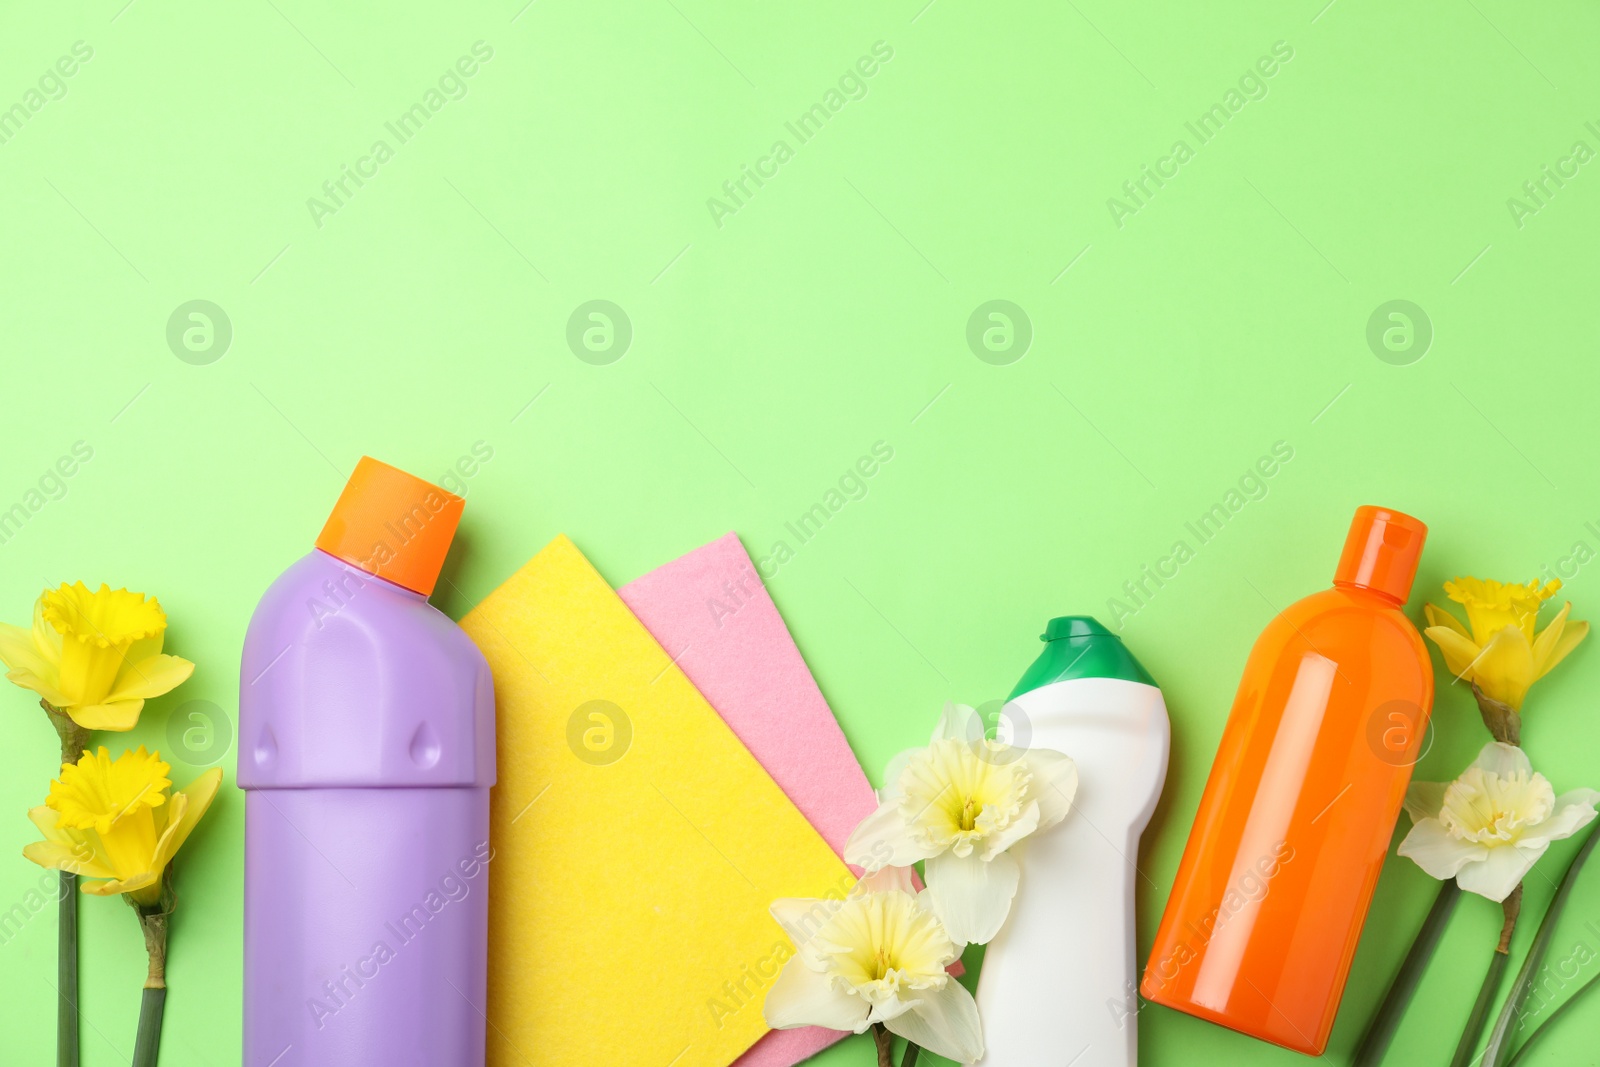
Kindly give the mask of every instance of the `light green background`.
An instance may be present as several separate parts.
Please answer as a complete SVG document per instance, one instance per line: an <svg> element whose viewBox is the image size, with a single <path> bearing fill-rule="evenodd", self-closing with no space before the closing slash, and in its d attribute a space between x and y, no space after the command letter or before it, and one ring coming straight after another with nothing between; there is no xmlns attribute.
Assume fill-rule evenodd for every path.
<svg viewBox="0 0 1600 1067"><path fill-rule="evenodd" d="M0 108L19 102L78 40L94 55L0 147L1 509L26 500L46 469L81 439L95 455L0 548L0 616L22 623L43 585L79 578L157 592L171 617L170 647L200 664L185 688L151 704L131 741L164 746L171 709L196 698L236 713L239 644L252 606L271 578L308 547L350 467L363 452L436 476L482 441L494 455L469 482L465 530L438 603L458 617L556 532L567 531L617 585L732 528L759 558L880 439L895 456L769 584L868 773L924 736L941 702L1002 696L1033 656L1041 623L1059 612L1098 612L1280 440L1295 457L1126 624L1125 638L1165 687L1173 719L1173 769L1139 862L1141 954L1154 931L1248 646L1277 608L1327 583L1352 508L1373 501L1415 512L1433 527L1412 611L1452 573L1527 578L1600 539L1600 480L1587 439L1597 382L1594 304L1600 168L1590 162L1519 226L1506 201L1597 135L1600 13L1578 2L1308 0L1149 5L902 0L777 6L690 0L319 5L300 0L103 0L0 10ZM183 856L164 1064L238 1063L242 802L229 788ZM143 951L121 903L84 901L85 1064L128 1061ZM1389 1062L1444 1063L1486 962L1499 910L1465 899ZM24 900L41 873L18 856L48 781L56 741L27 693L7 691L0 803L0 909ZM1382 879L1327 1059L1343 1064L1434 893L1429 878L1395 860ZM1598 784L1594 648L1535 690L1526 743L1558 788ZM0 1060L49 1063L54 1013L53 908L0 945ZM1297 1063L1294 1055L1155 1006L1139 1018L1145 1064ZM567 317L593 298L622 306L634 333L620 362L591 366L568 349ZM1467 693L1443 691L1423 778L1452 777L1485 740ZM1435 335L1424 359L1394 366L1368 348L1368 317L1395 298L1424 308ZM1034 335L1020 361L992 366L967 347L968 316L994 298L1024 308ZM220 361L186 364L167 345L168 316L195 298L224 308L234 335ZM494 54L406 145L384 130L480 40ZM807 144L785 130L881 40L894 54ZM1293 54L1208 144L1186 129L1278 43ZM395 153L319 227L306 202L383 137ZM782 138L794 156L719 226L706 202ZM1106 202L1181 139L1194 155L1119 227ZM1596 1063L1589 1021L1557 1035L1537 1063ZM1598 878L1577 896L1558 960L1600 919ZM1535 914L1574 846L1568 841L1527 882ZM1600 583L1586 566L1568 584L1582 616L1600 609ZM870 1045L856 1038L815 1062L833 1067L870 1062ZM627 987L672 976L636 973L628 960L591 960Z"/></svg>

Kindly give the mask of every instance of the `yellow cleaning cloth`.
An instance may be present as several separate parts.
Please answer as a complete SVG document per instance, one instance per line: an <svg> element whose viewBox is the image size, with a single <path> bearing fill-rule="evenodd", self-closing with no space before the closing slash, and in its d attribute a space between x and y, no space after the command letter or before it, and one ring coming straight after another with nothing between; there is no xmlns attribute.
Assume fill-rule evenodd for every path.
<svg viewBox="0 0 1600 1067"><path fill-rule="evenodd" d="M672 1067L726 1067L766 1032L760 1003L792 947L767 910L774 898L840 896L854 881L842 863L574 545L564 535L552 542L460 622L488 658L496 684L499 778L492 795L488 1067L590 1067L598 1063Z"/></svg>

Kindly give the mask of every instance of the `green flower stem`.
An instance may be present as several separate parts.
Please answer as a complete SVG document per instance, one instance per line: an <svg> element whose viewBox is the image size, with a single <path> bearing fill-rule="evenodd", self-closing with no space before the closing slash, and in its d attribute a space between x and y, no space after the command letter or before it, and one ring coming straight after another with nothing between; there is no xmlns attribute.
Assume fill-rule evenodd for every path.
<svg viewBox="0 0 1600 1067"><path fill-rule="evenodd" d="M918 1059L920 1049L918 1045L914 1043L908 1042L901 1063L901 1067L915 1067Z"/></svg>
<svg viewBox="0 0 1600 1067"><path fill-rule="evenodd" d="M1476 1062L1473 1052L1489 1013L1507 965L1508 955L1497 950L1492 955L1490 964L1471 1013L1465 1026L1451 1062L1451 1067L1465 1067Z"/></svg>
<svg viewBox="0 0 1600 1067"><path fill-rule="evenodd" d="M166 994L165 987L154 988L146 987L143 991L135 1046L132 1063L134 1067L157 1067Z"/></svg>
<svg viewBox="0 0 1600 1067"><path fill-rule="evenodd" d="M1355 1054L1354 1067L1374 1067L1381 1062L1441 938L1461 892L1454 878L1441 882L1439 893L1377 1012L1372 1019Z"/></svg>
<svg viewBox="0 0 1600 1067"><path fill-rule="evenodd" d="M79 952L77 875L63 870L60 874L58 906L58 972L57 1067L78 1067L80 1056L79 988L78 973ZM41 699L40 704L58 734L62 765L76 762L89 743L90 731L80 726L65 712Z"/></svg>
<svg viewBox="0 0 1600 1067"><path fill-rule="evenodd" d="M57 1067L78 1067L80 1026L77 1007L78 989L78 903L77 874L61 870L59 878L58 921L58 964Z"/></svg>
<svg viewBox="0 0 1600 1067"><path fill-rule="evenodd" d="M1463 1031L1450 1067L1465 1067L1478 1061L1473 1052L1492 1007L1509 961L1509 946L1520 911L1523 888L1520 883L1502 903L1504 921L1500 937L1478 995Z"/></svg>
<svg viewBox="0 0 1600 1067"><path fill-rule="evenodd" d="M1547 1019L1532 1031L1525 1042L1506 1063L1506 1067L1513 1067L1526 1055L1536 1042L1562 1014L1572 1007L1591 989L1600 986L1600 974L1590 978L1574 993L1554 1010Z"/></svg>
<svg viewBox="0 0 1600 1067"><path fill-rule="evenodd" d="M1483 1067L1498 1067L1506 1062L1510 1047L1512 1023L1520 1014L1553 940L1556 924L1567 902L1577 878L1600 838L1600 831L1591 829L1584 842L1571 861L1542 919L1532 944L1497 1020L1484 1053ZM1575 995L1531 1033L1523 1047L1524 1052L1533 1041L1579 994Z"/></svg>

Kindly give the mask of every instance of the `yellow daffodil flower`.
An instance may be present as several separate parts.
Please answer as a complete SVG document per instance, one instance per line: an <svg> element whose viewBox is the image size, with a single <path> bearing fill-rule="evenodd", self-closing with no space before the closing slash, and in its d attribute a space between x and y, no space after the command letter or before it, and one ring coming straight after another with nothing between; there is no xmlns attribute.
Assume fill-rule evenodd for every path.
<svg viewBox="0 0 1600 1067"><path fill-rule="evenodd" d="M1522 748L1491 741L1458 779L1449 783L1412 782L1404 803L1415 824L1397 850L1437 880L1455 878L1461 889L1504 902L1553 841L1568 838L1595 819L1600 792L1580 788L1557 795L1549 781L1533 769Z"/></svg>
<svg viewBox="0 0 1600 1067"><path fill-rule="evenodd" d="M933 908L952 937L962 943L986 943L996 935L1007 917L1019 883L1020 866L1008 850L1023 839L1061 822L1069 811L1079 782L1075 765L1067 755L1048 749L1013 746L985 738L980 720L972 707L948 703L928 746L900 754L891 764L877 810L863 819L846 843L844 859L872 873L889 866L904 867L924 860L928 892Z"/></svg>
<svg viewBox="0 0 1600 1067"><path fill-rule="evenodd" d="M1462 576L1443 585L1450 599L1465 606L1469 626L1464 626L1454 615L1430 603L1424 606L1429 625L1423 632L1439 646L1449 670L1458 678L1468 680L1490 698L1518 712L1530 687L1564 659L1587 635L1588 622L1568 622L1570 604L1565 604L1543 630L1536 632L1536 621L1541 605L1561 588L1559 580L1542 584L1536 580L1522 586Z"/></svg>
<svg viewBox="0 0 1600 1067"><path fill-rule="evenodd" d="M815 1026L860 1033L876 1025L960 1064L981 1059L984 1049L975 998L946 971L961 952L927 900L928 892L915 892L908 868L887 867L862 879L846 899L787 899L774 902L771 910L798 948L786 962L764 1000L764 1020L775 1029Z"/></svg>
<svg viewBox="0 0 1600 1067"><path fill-rule="evenodd" d="M83 730L128 731L136 725L145 700L166 693L187 679L195 667L190 661L162 653L167 618L156 599L122 589L114 591L103 585L94 593L81 582L45 591L36 602L32 630L0 622L0 655L14 684L37 692L48 706L69 716Z"/></svg>
<svg viewBox="0 0 1600 1067"><path fill-rule="evenodd" d="M106 747L85 755L76 763L63 766L60 778L52 782L46 805L31 809L29 816L45 839L25 846L23 856L43 867L68 871L96 881L83 882L83 892L100 895L128 894L134 904L147 908L159 902L163 871L211 804L221 781L221 770L215 768L202 774L184 791L170 791L169 765L141 746L112 760Z"/></svg>

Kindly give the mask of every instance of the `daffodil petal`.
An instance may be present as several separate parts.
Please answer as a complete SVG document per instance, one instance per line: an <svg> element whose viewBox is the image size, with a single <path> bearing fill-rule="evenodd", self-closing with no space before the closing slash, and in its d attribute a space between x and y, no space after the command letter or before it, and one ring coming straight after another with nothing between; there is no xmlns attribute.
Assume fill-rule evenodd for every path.
<svg viewBox="0 0 1600 1067"><path fill-rule="evenodd" d="M23 850L24 857L42 867L65 871L85 877L100 878L113 878L116 872L103 864L97 863L87 849L80 851L72 845L61 841L48 840L27 843Z"/></svg>
<svg viewBox="0 0 1600 1067"><path fill-rule="evenodd" d="M82 883L82 891L93 895L110 896L136 892L155 886L161 876L155 872L144 872L124 879Z"/></svg>
<svg viewBox="0 0 1600 1067"><path fill-rule="evenodd" d="M887 1029L933 1053L962 1064L972 1063L982 1058L984 1050L980 1018L974 998L961 984L951 978L940 989L918 991L911 1010L885 1023Z"/></svg>
<svg viewBox="0 0 1600 1067"><path fill-rule="evenodd" d="M786 962L766 996L763 1007L765 1022L774 1029L789 1029L807 1026L821 1026L829 1029L860 1033L866 1029L869 1010L867 1003L860 997L835 989L829 976L814 971L803 965L797 956Z"/></svg>
<svg viewBox="0 0 1600 1067"><path fill-rule="evenodd" d="M1019 863L1007 852L985 861L975 853L964 858L948 852L927 860L925 871L929 897L934 909L952 940L959 944L986 943L998 933L1008 914L1019 882Z"/></svg>
<svg viewBox="0 0 1600 1067"><path fill-rule="evenodd" d="M1431 818L1437 818L1443 806L1444 799L1449 783L1421 782L1412 782L1408 787L1404 802L1405 811L1416 822Z"/></svg>
<svg viewBox="0 0 1600 1067"><path fill-rule="evenodd" d="M175 804L182 802L182 808L174 808L169 818L176 820L169 824L158 848L156 868L161 870L183 844L213 802L222 778L221 768L212 768L198 777L182 790L173 792L171 800Z"/></svg>
<svg viewBox="0 0 1600 1067"><path fill-rule="evenodd" d="M1470 766L1479 768L1487 773L1494 774L1503 779L1513 777L1519 774L1528 775L1532 773L1531 763L1524 750L1519 747L1501 742L1488 742Z"/></svg>
<svg viewBox="0 0 1600 1067"><path fill-rule="evenodd" d="M1451 629L1470 642L1470 634L1466 627L1451 613L1430 603L1425 603L1424 612L1430 627L1438 627Z"/></svg>
<svg viewBox="0 0 1600 1067"><path fill-rule="evenodd" d="M1397 854L1411 859L1431 877L1441 880L1455 877L1467 866L1483 860L1491 850L1481 845L1452 837L1438 819L1428 818L1415 823L1397 850Z"/></svg>
<svg viewBox="0 0 1600 1067"><path fill-rule="evenodd" d="M1550 817L1542 822L1525 830L1518 840L1519 845L1538 845L1568 838L1594 820L1596 816L1595 806L1600 800L1600 792L1588 789L1578 789L1560 795L1555 798L1553 811Z"/></svg>
<svg viewBox="0 0 1600 1067"><path fill-rule="evenodd" d="M20 670L36 676L48 673L48 662L35 643L31 630L9 624L0 623L0 660L11 670Z"/></svg>
<svg viewBox="0 0 1600 1067"><path fill-rule="evenodd" d="M952 739L974 742L984 738L986 731L981 719L973 707L953 702L947 702L931 736L933 741Z"/></svg>
<svg viewBox="0 0 1600 1067"><path fill-rule="evenodd" d="M1558 640L1545 658L1539 671L1539 677L1547 674L1584 640L1589 630L1589 623L1584 621L1566 623Z"/></svg>
<svg viewBox="0 0 1600 1067"><path fill-rule="evenodd" d="M119 732L125 732L136 726L144 703L144 699L133 699L82 707L70 707L66 709L73 720L85 729Z"/></svg>
<svg viewBox="0 0 1600 1067"><path fill-rule="evenodd" d="M71 839L65 830L59 828L59 813L46 805L40 805L29 809L28 817L46 838L53 841L67 841Z"/></svg>
<svg viewBox="0 0 1600 1067"><path fill-rule="evenodd" d="M837 912L842 902L823 898L780 898L771 904L769 910L793 943L805 954L806 946Z"/></svg>
<svg viewBox="0 0 1600 1067"><path fill-rule="evenodd" d="M1579 788L1557 795L1554 804L1555 810L1559 811L1568 806L1582 806L1592 810L1600 806L1600 791L1587 788Z"/></svg>
<svg viewBox="0 0 1600 1067"><path fill-rule="evenodd" d="M150 656L138 662L130 661L125 664L107 699L107 703L156 697L169 692L191 676L194 670L194 663L176 656L161 654Z"/></svg>
<svg viewBox="0 0 1600 1067"><path fill-rule="evenodd" d="M28 817L44 837L44 841L31 843L24 848L24 856L42 866L69 871L91 877L108 878L115 877L116 871L102 860L84 837L59 826L60 814L44 804L29 810Z"/></svg>
<svg viewBox="0 0 1600 1067"><path fill-rule="evenodd" d="M174 791L165 805L151 811L158 836L151 866L156 870L164 869L182 842L175 839L185 813L189 805L187 797L181 791Z"/></svg>
<svg viewBox="0 0 1600 1067"><path fill-rule="evenodd" d="M34 691L55 707L68 708L71 702L65 693L45 679L24 670L14 669L7 672L6 678L17 686Z"/></svg>
<svg viewBox="0 0 1600 1067"><path fill-rule="evenodd" d="M1424 634L1438 646L1444 658L1448 670L1456 678L1469 677L1479 653L1478 647L1466 636L1454 630L1441 626L1430 626L1424 630Z"/></svg>
<svg viewBox="0 0 1600 1067"><path fill-rule="evenodd" d="M1537 634L1533 642L1532 649L1533 661L1536 678L1546 673L1545 662L1556 647L1564 630L1571 606L1570 602L1563 605L1542 631Z"/></svg>
<svg viewBox="0 0 1600 1067"><path fill-rule="evenodd" d="M56 665L54 669L58 675L63 643L62 635L46 620L44 610L45 598L43 594L35 601L33 628L34 643L51 662Z"/></svg>
<svg viewBox="0 0 1600 1067"><path fill-rule="evenodd" d="M1482 861L1467 865L1455 877L1461 889L1483 896L1492 901L1501 902L1513 891L1546 850L1547 846L1540 845L1534 847L1506 846L1489 849L1487 855Z"/></svg>
<svg viewBox="0 0 1600 1067"><path fill-rule="evenodd" d="M1070 811L1078 786L1079 778L1075 763L1068 755L1049 749L1029 749L1022 757L1033 779L1030 785L1030 795L1039 805L1038 829L1046 829L1062 821Z"/></svg>
<svg viewBox="0 0 1600 1067"><path fill-rule="evenodd" d="M877 793L881 802L897 800L903 793L904 788L902 778L912 758L918 750L910 749L901 752L891 759L886 769L884 780L884 788Z"/></svg>
<svg viewBox="0 0 1600 1067"><path fill-rule="evenodd" d="M887 1026L888 1022L900 1017L913 1009L915 1002L896 995L873 1004L868 1020L869 1025L882 1022Z"/></svg>
<svg viewBox="0 0 1600 1067"><path fill-rule="evenodd" d="M900 811L898 800L888 800L858 824L847 841L844 852L845 862L860 867L869 872L876 871L886 866L909 866L932 855L932 849L916 839Z"/></svg>

